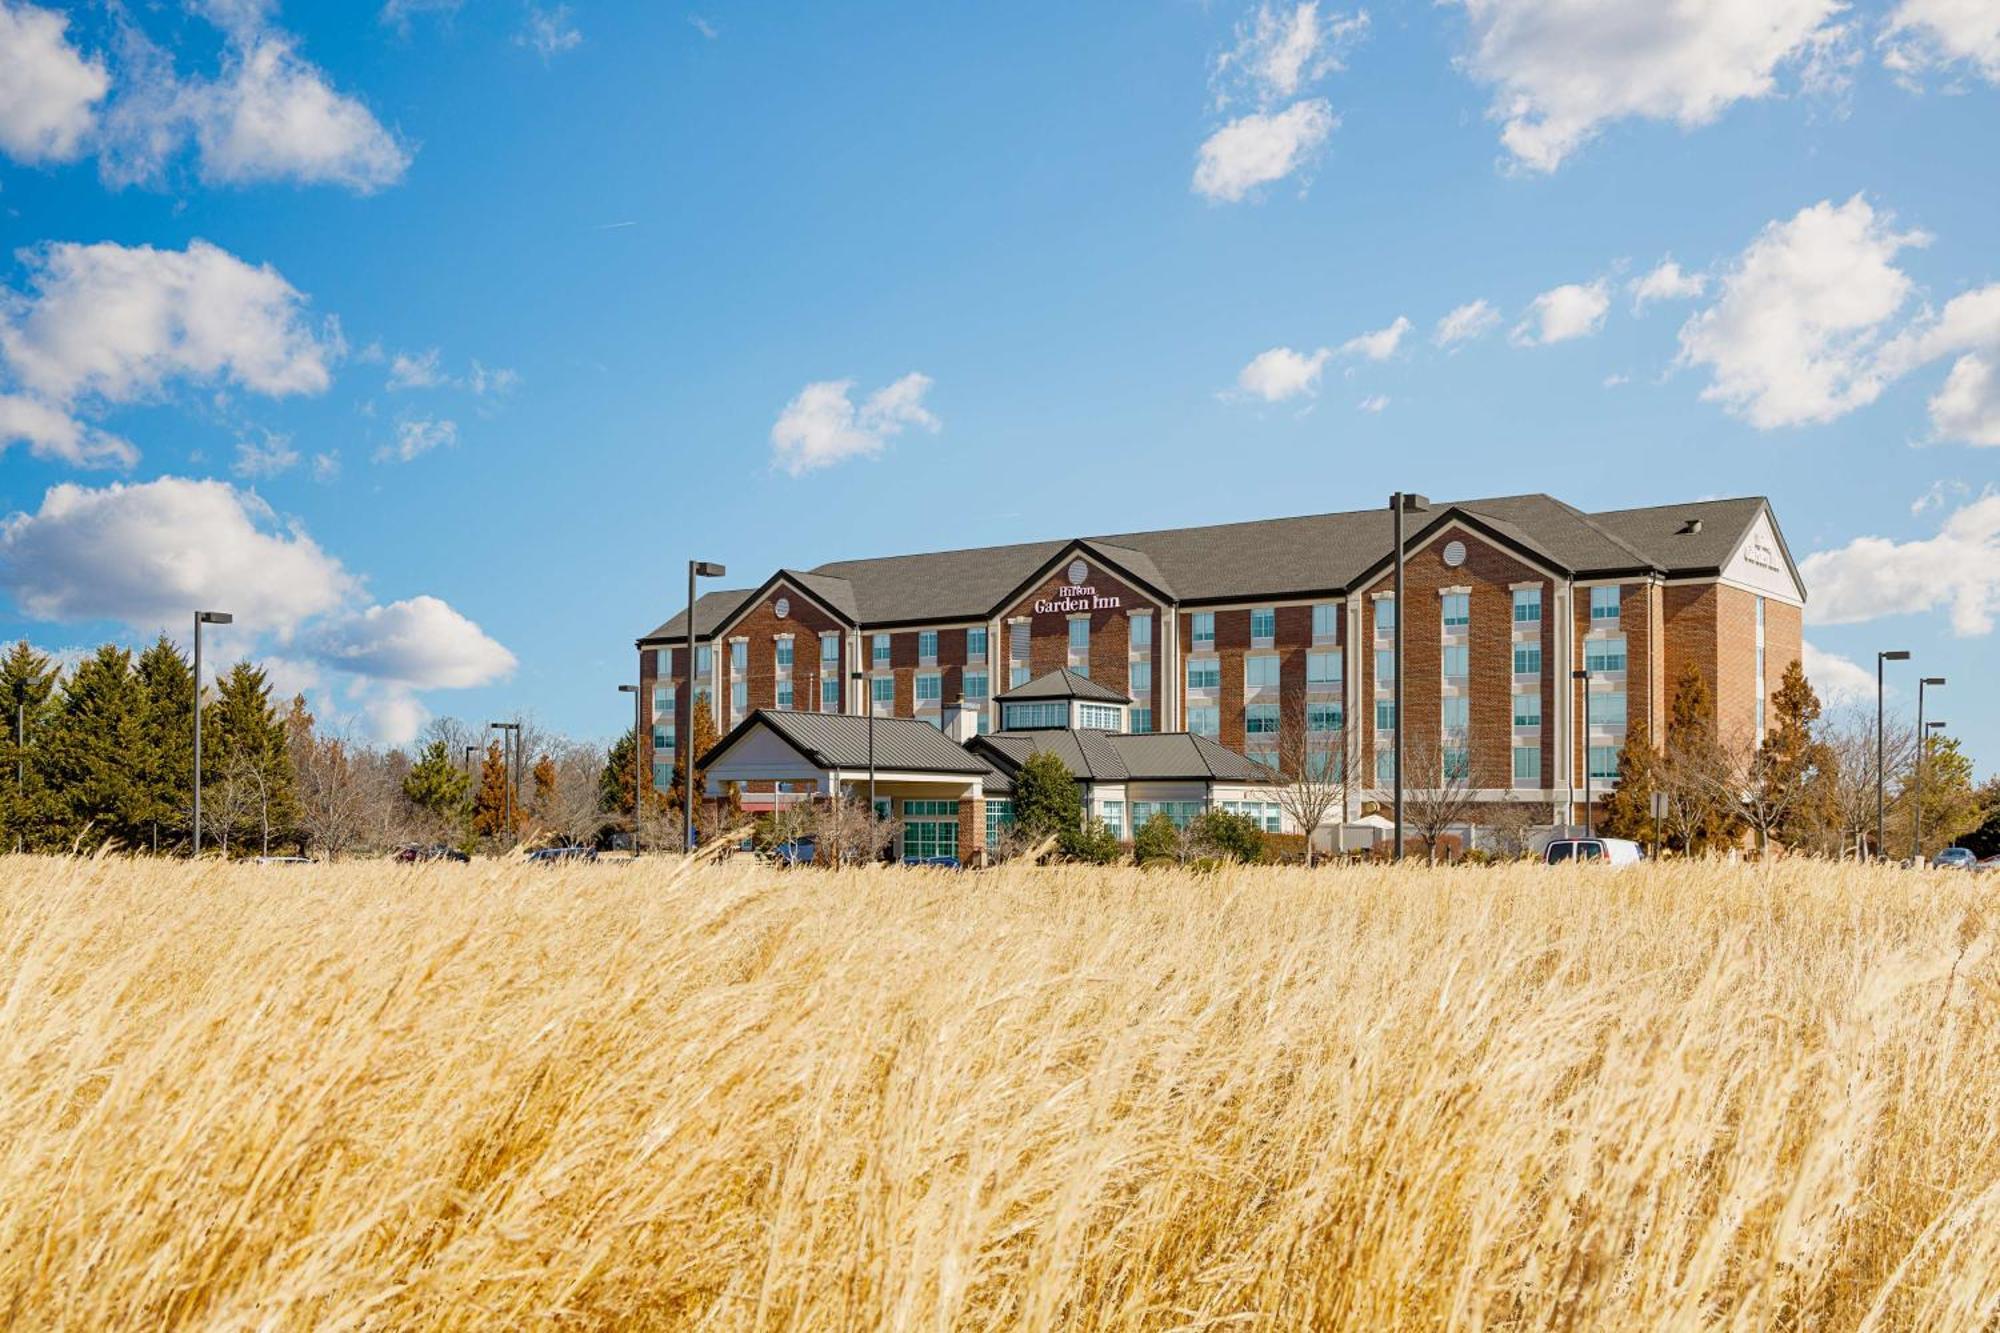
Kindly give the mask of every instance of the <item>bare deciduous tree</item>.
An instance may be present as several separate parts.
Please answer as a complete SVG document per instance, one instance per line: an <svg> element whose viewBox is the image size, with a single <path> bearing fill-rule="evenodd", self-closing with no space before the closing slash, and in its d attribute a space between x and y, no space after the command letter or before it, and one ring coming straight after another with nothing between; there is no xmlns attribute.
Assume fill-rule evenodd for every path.
<svg viewBox="0 0 2000 1333"><path fill-rule="evenodd" d="M1430 861L1435 864L1443 840L1452 827L1466 823L1475 804L1468 752L1433 730L1421 739L1413 735L1409 741L1404 791L1405 823L1424 844Z"/></svg>
<svg viewBox="0 0 2000 1333"><path fill-rule="evenodd" d="M1278 768L1273 777L1279 784L1276 802L1306 838L1306 864L1313 864L1314 836L1330 811L1339 811L1338 820L1345 820L1352 756L1348 728L1313 726L1331 720L1324 710L1332 710L1333 717L1339 717L1340 703L1331 700L1311 701L1301 697L1287 702L1281 717Z"/></svg>

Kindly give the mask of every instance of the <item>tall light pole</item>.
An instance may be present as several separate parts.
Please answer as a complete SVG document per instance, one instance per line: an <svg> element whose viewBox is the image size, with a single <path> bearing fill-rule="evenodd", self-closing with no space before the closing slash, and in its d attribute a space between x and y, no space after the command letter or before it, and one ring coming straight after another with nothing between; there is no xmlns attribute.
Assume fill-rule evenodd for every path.
<svg viewBox="0 0 2000 1333"><path fill-rule="evenodd" d="M687 580L688 594L686 617L686 664L687 724L678 741L683 751L684 775L683 799L685 823L684 830L684 853L691 854L694 850L696 795L694 789L694 723L696 696L695 674L696 660L696 581L698 577L718 578L726 575L726 567L718 562L689 560Z"/></svg>
<svg viewBox="0 0 2000 1333"><path fill-rule="evenodd" d="M194 616L193 675L194 692L193 707L193 815L192 852L194 857L199 858L201 848L202 704L202 625L207 624L227 625L233 623L233 613L197 610Z"/></svg>
<svg viewBox="0 0 2000 1333"><path fill-rule="evenodd" d="M464 746L464 759L467 775L470 780L475 775L474 756L480 747L469 744Z"/></svg>
<svg viewBox="0 0 2000 1333"><path fill-rule="evenodd" d="M1929 732L1943 729L1946 725L1943 721L1924 722L1924 689L1928 684L1941 686L1947 683L1944 677L1919 679L1918 748L1916 759L1916 796L1913 817L1912 862L1920 866L1923 862L1921 847L1921 835L1924 792L1925 763Z"/></svg>
<svg viewBox="0 0 2000 1333"><path fill-rule="evenodd" d="M1399 863L1404 857L1404 789L1405 753L1403 720L1405 535L1404 517L1407 512L1423 511L1429 504L1423 495L1397 491L1389 497L1392 516L1394 555L1393 681L1392 692L1394 719L1393 780L1394 844L1393 859Z"/></svg>
<svg viewBox="0 0 2000 1333"><path fill-rule="evenodd" d="M635 860L640 854L640 827L642 804L642 786L640 754L641 719L641 700L640 685L627 683L619 685L620 692L630 692L634 697L634 746L632 754L634 773L634 821L632 839L632 849Z"/></svg>
<svg viewBox="0 0 2000 1333"><path fill-rule="evenodd" d="M1593 796L1590 757L1590 670L1586 668L1571 672L1573 680L1581 682L1583 687L1582 722L1582 743L1585 784L1585 824L1587 837L1594 836Z"/></svg>
<svg viewBox="0 0 2000 1333"><path fill-rule="evenodd" d="M517 772L519 747L518 734L521 728L519 722L489 722L489 729L502 731L503 746L503 807L506 833L511 839L515 832L514 807L514 786L519 777Z"/></svg>
<svg viewBox="0 0 2000 1333"><path fill-rule="evenodd" d="M851 673L851 680L865 703L867 711L868 791L868 812L871 822L876 816L875 707L872 695L872 688L863 672L856 670Z"/></svg>
<svg viewBox="0 0 2000 1333"><path fill-rule="evenodd" d="M1884 696L1884 663L1888 661L1907 661L1911 654L1904 650L1877 651L1877 759L1876 770L1877 820L1875 854L1878 858L1885 854L1885 803L1884 799L1885 735L1883 700Z"/></svg>

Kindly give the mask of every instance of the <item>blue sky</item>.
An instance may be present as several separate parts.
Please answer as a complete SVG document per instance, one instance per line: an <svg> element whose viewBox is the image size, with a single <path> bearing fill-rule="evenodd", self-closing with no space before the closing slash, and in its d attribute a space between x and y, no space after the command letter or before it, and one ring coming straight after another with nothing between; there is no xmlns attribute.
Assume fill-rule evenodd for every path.
<svg viewBox="0 0 2000 1333"><path fill-rule="evenodd" d="M678 608L686 556L723 560L753 583L780 563L1369 506L1400 486L1441 497L1545 490L1586 508L1768 493L1811 583L1807 636L1823 692L1850 694L1886 646L1953 680L1933 706L1994 770L2000 708L1986 682L2000 607L2000 172L2000 7L1729 0L1675 6L1484 0L1456 4L806 7L397 2L380 11L239 1L53 7L0 4L0 632L56 649L180 628L195 600L239 612L231 649L255 652L331 718L401 743L431 714L524 710L581 735L618 729L633 639Z"/></svg>

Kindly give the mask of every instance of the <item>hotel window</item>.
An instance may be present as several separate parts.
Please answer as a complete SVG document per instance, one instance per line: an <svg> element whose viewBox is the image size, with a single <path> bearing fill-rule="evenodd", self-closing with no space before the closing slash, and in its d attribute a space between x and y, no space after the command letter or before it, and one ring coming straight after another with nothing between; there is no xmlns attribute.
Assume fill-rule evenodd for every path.
<svg viewBox="0 0 2000 1333"><path fill-rule="evenodd" d="M1252 764L1275 772L1280 766L1277 748L1269 745L1246 745L1243 756Z"/></svg>
<svg viewBox="0 0 2000 1333"><path fill-rule="evenodd" d="M1105 801L1100 803L1100 818L1106 829L1114 838L1124 838L1124 801Z"/></svg>
<svg viewBox="0 0 2000 1333"><path fill-rule="evenodd" d="M775 707L780 710L789 711L793 709L793 683L788 679L782 679L777 682L775 692Z"/></svg>
<svg viewBox="0 0 2000 1333"><path fill-rule="evenodd" d="M1317 702L1307 705L1307 731L1314 733L1325 733L1341 730L1344 721L1342 705L1338 703Z"/></svg>
<svg viewBox="0 0 2000 1333"><path fill-rule="evenodd" d="M732 716L739 716L747 712L748 708L747 681L737 680L731 684L731 706Z"/></svg>
<svg viewBox="0 0 2000 1333"><path fill-rule="evenodd" d="M984 626L967 629L966 645L968 660L977 661L982 660L986 657L988 631Z"/></svg>
<svg viewBox="0 0 2000 1333"><path fill-rule="evenodd" d="M886 633L877 633L872 636L872 665L877 669L889 667L891 661L890 635Z"/></svg>
<svg viewBox="0 0 2000 1333"><path fill-rule="evenodd" d="M1009 675L1009 682L1010 688L1016 688L1027 683L1030 677L1030 668L1025 665L1015 665L1010 668Z"/></svg>
<svg viewBox="0 0 2000 1333"><path fill-rule="evenodd" d="M1312 606L1312 635L1315 643L1333 642L1339 638L1339 605L1335 603L1319 603Z"/></svg>
<svg viewBox="0 0 2000 1333"><path fill-rule="evenodd" d="M1384 597L1376 598L1374 622L1376 630L1383 633L1392 632L1395 627L1395 605L1393 597Z"/></svg>
<svg viewBox="0 0 2000 1333"><path fill-rule="evenodd" d="M986 802L986 836L989 847L998 840L1002 830L1013 828L1015 820L1012 800L989 798Z"/></svg>
<svg viewBox="0 0 2000 1333"><path fill-rule="evenodd" d="M1337 688L1341 682L1343 673L1342 656L1338 651L1318 651L1307 654L1307 685L1312 688Z"/></svg>
<svg viewBox="0 0 2000 1333"><path fill-rule="evenodd" d="M966 671L963 677L963 697L969 701L984 701L988 695L988 677L985 671Z"/></svg>
<svg viewBox="0 0 2000 1333"><path fill-rule="evenodd" d="M1344 775L1344 755L1338 751L1315 750L1307 755L1307 768L1313 778L1323 780L1327 779L1340 780Z"/></svg>
<svg viewBox="0 0 2000 1333"><path fill-rule="evenodd" d="M1593 672L1624 672L1627 668L1627 640L1623 635L1599 639L1586 640L1586 668Z"/></svg>
<svg viewBox="0 0 2000 1333"><path fill-rule="evenodd" d="M1087 664L1090 650L1090 621L1086 618L1079 618L1068 621L1068 645L1073 667L1079 662Z"/></svg>
<svg viewBox="0 0 2000 1333"><path fill-rule="evenodd" d="M1540 645L1516 645L1513 654L1513 669L1515 675L1539 675L1542 667Z"/></svg>
<svg viewBox="0 0 2000 1333"><path fill-rule="evenodd" d="M1469 595L1461 592L1442 595L1442 623L1445 628L1464 627L1469 625Z"/></svg>
<svg viewBox="0 0 2000 1333"><path fill-rule="evenodd" d="M1188 708L1188 728L1191 733L1202 735L1213 738L1219 735L1219 710L1212 706Z"/></svg>
<svg viewBox="0 0 2000 1333"><path fill-rule="evenodd" d="M1590 697L1590 720L1592 726L1610 729L1619 729L1625 727L1627 722L1627 694L1621 690L1593 693Z"/></svg>
<svg viewBox="0 0 2000 1333"><path fill-rule="evenodd" d="M840 711L840 685L837 678L830 677L822 679L820 689L820 706L822 712L833 713Z"/></svg>
<svg viewBox="0 0 2000 1333"><path fill-rule="evenodd" d="M668 647L661 647L653 650L655 669L655 674L663 677L672 675L672 649Z"/></svg>
<svg viewBox="0 0 2000 1333"><path fill-rule="evenodd" d="M712 664L711 645L697 645L695 675L706 678L711 674Z"/></svg>
<svg viewBox="0 0 2000 1333"><path fill-rule="evenodd" d="M1378 649L1375 653L1375 684L1378 689L1389 689L1393 683L1395 671L1395 655L1392 649Z"/></svg>
<svg viewBox="0 0 2000 1333"><path fill-rule="evenodd" d="M902 856L905 861L957 858L957 801L904 801L905 819L902 832ZM948 818L908 818L913 815L944 815Z"/></svg>
<svg viewBox="0 0 2000 1333"><path fill-rule="evenodd" d="M1256 736L1264 735L1275 736L1279 732L1279 712L1277 704L1253 704L1246 707L1245 714L1245 735Z"/></svg>
<svg viewBox="0 0 2000 1333"><path fill-rule="evenodd" d="M1129 621L1129 647L1135 651L1142 651L1150 648L1152 636L1152 618L1150 614L1133 614Z"/></svg>
<svg viewBox="0 0 2000 1333"><path fill-rule="evenodd" d="M1153 710L1149 707L1132 707L1130 711L1129 731L1133 734L1144 734L1153 732Z"/></svg>
<svg viewBox="0 0 2000 1333"><path fill-rule="evenodd" d="M1388 788L1394 781L1394 755L1391 749L1378 750L1375 756L1375 767L1376 785Z"/></svg>
<svg viewBox="0 0 2000 1333"><path fill-rule="evenodd" d="M1618 776L1618 762L1619 746L1590 746L1588 752L1589 774L1593 780L1616 780Z"/></svg>
<svg viewBox="0 0 2000 1333"><path fill-rule="evenodd" d="M652 730L652 747L657 751L670 751L674 749L673 736L673 728L666 724L655 724Z"/></svg>
<svg viewBox="0 0 2000 1333"><path fill-rule="evenodd" d="M1469 675L1469 649L1467 644L1446 644L1442 650L1442 674L1449 678L1462 678Z"/></svg>
<svg viewBox="0 0 2000 1333"><path fill-rule="evenodd" d="M1541 700L1539 694L1522 693L1513 695L1513 725L1517 727L1539 727L1541 723Z"/></svg>
<svg viewBox="0 0 2000 1333"><path fill-rule="evenodd" d="M1099 730L1110 732L1119 732L1121 722L1120 711L1116 706L1082 703L1078 705L1079 725L1081 729Z"/></svg>
<svg viewBox="0 0 2000 1333"><path fill-rule="evenodd" d="M1590 590L1590 617L1593 622L1609 620L1614 621L1619 620L1621 607L1621 590L1618 585L1594 587Z"/></svg>
<svg viewBox="0 0 2000 1333"><path fill-rule="evenodd" d="M933 663L937 660L938 636L936 631L919 631L919 657L922 662Z"/></svg>
<svg viewBox="0 0 2000 1333"><path fill-rule="evenodd" d="M729 645L729 664L731 675L737 675L743 673L747 666L747 642L739 639L731 641Z"/></svg>
<svg viewBox="0 0 2000 1333"><path fill-rule="evenodd" d="M674 765L669 762L655 762L652 767L653 785L656 790L663 791L670 789L673 784L675 773Z"/></svg>
<svg viewBox="0 0 2000 1333"><path fill-rule="evenodd" d="M876 677L870 679L870 690L873 709L878 713L893 713L894 697L894 680L890 677Z"/></svg>
<svg viewBox="0 0 2000 1333"><path fill-rule="evenodd" d="M1392 700L1379 700L1375 706L1375 728L1377 732L1393 732L1396 725L1396 703Z"/></svg>
<svg viewBox="0 0 2000 1333"><path fill-rule="evenodd" d="M1442 750L1442 768L1443 776L1446 781L1466 781L1469 777L1469 753L1464 747L1447 747Z"/></svg>
<svg viewBox="0 0 2000 1333"><path fill-rule="evenodd" d="M1513 590L1513 619L1516 624L1537 623L1542 619L1542 600L1540 588L1520 588Z"/></svg>
<svg viewBox="0 0 2000 1333"><path fill-rule="evenodd" d="M1441 724L1446 733L1462 733L1467 730L1469 723L1469 700L1464 696L1449 696L1441 699Z"/></svg>
<svg viewBox="0 0 2000 1333"><path fill-rule="evenodd" d="M1525 786L1538 784L1541 776L1540 746L1516 746L1512 752L1512 773L1515 786Z"/></svg>
<svg viewBox="0 0 2000 1333"><path fill-rule="evenodd" d="M1003 705L1003 728L1010 730L1041 729L1066 729L1069 721L1067 702L1034 701Z"/></svg>
<svg viewBox="0 0 2000 1333"><path fill-rule="evenodd" d="M1194 651L1212 650L1215 642L1215 620L1213 612L1197 612L1192 615L1192 624L1191 647Z"/></svg>
<svg viewBox="0 0 2000 1333"><path fill-rule="evenodd" d="M1220 678L1220 661L1211 659L1202 661L1189 660L1187 667L1187 687L1190 691L1201 690L1215 690L1219 688Z"/></svg>
<svg viewBox="0 0 2000 1333"><path fill-rule="evenodd" d="M792 636L779 636L775 642L775 661L778 669L787 670L793 666L793 641Z"/></svg>
<svg viewBox="0 0 2000 1333"><path fill-rule="evenodd" d="M673 686L669 685L656 684L653 690L653 710L656 714L663 713L671 714L674 708L675 691Z"/></svg>
<svg viewBox="0 0 2000 1333"><path fill-rule="evenodd" d="M1245 688L1250 690L1278 687L1280 675L1280 659L1274 654L1245 657Z"/></svg>
<svg viewBox="0 0 2000 1333"><path fill-rule="evenodd" d="M1012 660L1025 663L1030 659L1030 645L1031 625L1026 621L1019 621L1009 625L1009 653Z"/></svg>
<svg viewBox="0 0 2000 1333"><path fill-rule="evenodd" d="M914 678L914 696L918 706L936 705L941 697L941 678L938 672L920 672Z"/></svg>
<svg viewBox="0 0 2000 1333"><path fill-rule="evenodd" d="M1151 662L1144 660L1129 662L1128 671L1129 692L1135 695L1149 693L1151 689Z"/></svg>
<svg viewBox="0 0 2000 1333"><path fill-rule="evenodd" d="M1252 610L1250 616L1252 640L1268 643L1275 638L1275 608L1258 608Z"/></svg>
<svg viewBox="0 0 2000 1333"><path fill-rule="evenodd" d="M840 653L840 639L838 635L829 633L821 635L820 646L820 659L823 671L837 671Z"/></svg>

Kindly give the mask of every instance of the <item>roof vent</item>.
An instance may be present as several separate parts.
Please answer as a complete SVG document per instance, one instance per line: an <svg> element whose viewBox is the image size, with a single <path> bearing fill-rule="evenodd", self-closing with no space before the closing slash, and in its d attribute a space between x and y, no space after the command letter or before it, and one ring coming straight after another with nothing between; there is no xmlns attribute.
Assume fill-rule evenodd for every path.
<svg viewBox="0 0 2000 1333"><path fill-rule="evenodd" d="M1699 534L1703 527L1703 520L1699 518L1691 518L1684 521L1678 532L1684 535Z"/></svg>

